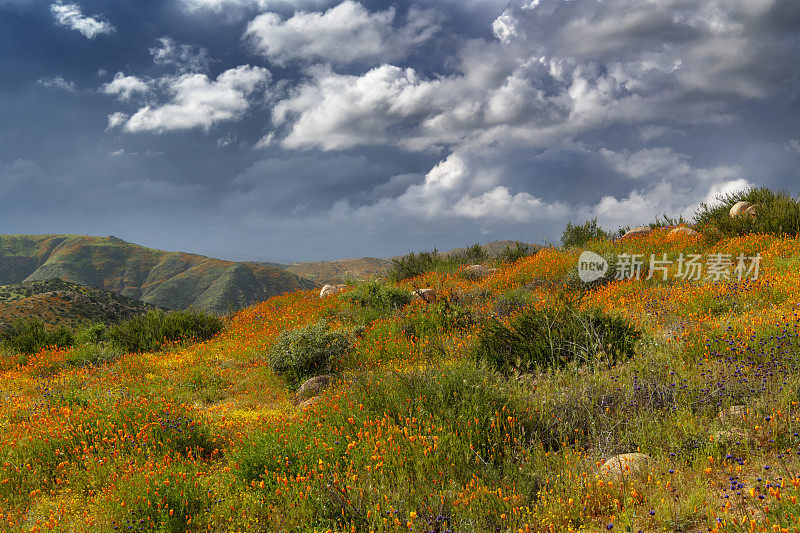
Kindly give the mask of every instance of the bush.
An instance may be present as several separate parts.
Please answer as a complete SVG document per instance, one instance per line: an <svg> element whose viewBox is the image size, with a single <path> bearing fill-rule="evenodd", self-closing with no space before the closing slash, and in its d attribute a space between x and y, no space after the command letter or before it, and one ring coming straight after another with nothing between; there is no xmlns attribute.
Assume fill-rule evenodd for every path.
<svg viewBox="0 0 800 533"><path fill-rule="evenodd" d="M723 196L717 199L721 202L713 206L703 203L695 214L694 223L700 228L714 228L720 237L731 237L749 233L786 234L795 236L800 234L800 202L792 197L785 191L773 191L765 187L761 187ZM756 205L756 216L752 218L748 216L730 217L730 208L739 201L746 201Z"/></svg>
<svg viewBox="0 0 800 533"><path fill-rule="evenodd" d="M160 350L165 344L172 343L198 342L208 340L222 330L223 322L219 317L196 311L175 311L166 313L161 311L151 311L146 314L134 317L119 324L108 327L105 335L111 343L127 352L151 352Z"/></svg>
<svg viewBox="0 0 800 533"><path fill-rule="evenodd" d="M388 278L393 281L400 281L422 275L430 272L446 270L453 271L462 265L484 263L488 258L488 253L477 243L463 250L446 256L439 253L436 248L431 252L425 252L411 253L398 259L393 259L391 268L387 274Z"/></svg>
<svg viewBox="0 0 800 533"><path fill-rule="evenodd" d="M311 377L331 372L351 348L354 336L353 332L344 330L332 331L326 322L322 321L296 329L285 331L281 333L268 355L271 366L275 373L283 376L291 387L296 387L304 380Z"/></svg>
<svg viewBox="0 0 800 533"><path fill-rule="evenodd" d="M508 246L498 255L496 259L498 263L513 263L524 257L533 255L539 251L540 247L538 246L534 246L519 242L515 242L514 247Z"/></svg>
<svg viewBox="0 0 800 533"><path fill-rule="evenodd" d="M562 244L565 248L578 247L584 247L589 241L597 239L611 239L611 234L599 226L597 222L597 218L585 222L581 225L574 225L569 221L561 237Z"/></svg>
<svg viewBox="0 0 800 533"><path fill-rule="evenodd" d="M409 291L401 288L383 283L379 281L370 281L358 286L352 291L346 294L344 298L361 307L370 308L388 312L393 311L402 307L411 301L412 295Z"/></svg>
<svg viewBox="0 0 800 533"><path fill-rule="evenodd" d="M4 346L13 351L24 354L34 354L46 347L66 347L74 345L74 338L72 332L63 325L51 330L46 329L44 322L35 318L18 319L11 325L6 327L0 335Z"/></svg>
<svg viewBox="0 0 800 533"><path fill-rule="evenodd" d="M507 324L492 317L478 335L478 344L476 348L476 360L507 375L525 373L550 368L561 368L572 362L587 364L604 358L610 367L622 358L633 357L635 341L640 338L640 332L623 319L605 314L600 310L582 311L572 307L554 309L529 309L511 318Z"/></svg>
<svg viewBox="0 0 800 533"><path fill-rule="evenodd" d="M392 259L392 266L387 274L388 279L398 282L407 279L413 278L426 273L434 271L446 264L447 260L438 254L438 252L435 247L432 252L427 252L411 253L398 259Z"/></svg>
<svg viewBox="0 0 800 533"><path fill-rule="evenodd" d="M476 243L462 251L452 254L447 257L448 261L456 265L469 264L479 264L485 262L488 258L487 252L481 247L479 243Z"/></svg>

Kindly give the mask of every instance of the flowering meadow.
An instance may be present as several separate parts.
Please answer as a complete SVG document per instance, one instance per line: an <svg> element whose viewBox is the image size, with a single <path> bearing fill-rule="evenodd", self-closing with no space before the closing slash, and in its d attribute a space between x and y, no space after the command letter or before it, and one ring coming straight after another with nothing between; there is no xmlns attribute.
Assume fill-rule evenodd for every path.
<svg viewBox="0 0 800 533"><path fill-rule="evenodd" d="M73 364L69 349L44 349L21 364L6 363L0 383L0 522L6 531L201 531L350 532L771 531L800 531L800 306L800 238L757 234L712 241L700 236L669 236L665 228L634 239L592 241L587 248L601 255L699 253L762 256L758 279L683 280L673 276L615 280L584 286L575 274L580 250L549 248L479 274L461 269L427 274L395 284L372 282L405 293L418 288L436 288L436 301L413 300L384 307L352 298L359 285L322 299L315 291L295 291L252 306L227 319L225 329L211 340L187 346L175 345L156 353L129 353L98 364ZM641 334L629 338L633 355L610 360L614 346L598 346L593 355L538 367L523 374L494 371L475 356L488 324L509 325L525 312L566 307L620 318ZM292 385L271 369L269 352L285 332L323 321L329 329L353 331L351 349L331 363L335 382L314 401L298 406ZM600 468L607 459L622 453L644 453L646 466L612 475Z"/></svg>

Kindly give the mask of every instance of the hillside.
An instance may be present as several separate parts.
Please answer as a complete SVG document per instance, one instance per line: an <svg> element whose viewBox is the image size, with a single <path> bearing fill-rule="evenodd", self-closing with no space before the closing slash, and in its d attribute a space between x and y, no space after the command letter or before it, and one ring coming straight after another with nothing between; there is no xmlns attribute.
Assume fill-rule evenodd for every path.
<svg viewBox="0 0 800 533"><path fill-rule="evenodd" d="M328 283L333 284L342 283L348 279L363 279L373 277L380 277L386 274L392 264L391 260L365 257L363 258L352 258L321 262L300 262L286 266L287 271L322 284Z"/></svg>
<svg viewBox="0 0 800 533"><path fill-rule="evenodd" d="M32 281L24 283L0 286L0 323L12 323L19 318L36 318L43 321L48 326L63 325L73 327L92 322L112 323L120 321L157 308L150 304L112 292L63 281L58 278L44 281Z"/></svg>
<svg viewBox="0 0 800 533"><path fill-rule="evenodd" d="M346 289L344 294L320 299L316 291L297 291L254 305L233 316L219 335L203 343L156 353L122 354L93 366L75 366L73 349L44 351L1 375L0 445L8 454L0 469L4 524L8 530L307 531L457 532L666 531L761 532L794 531L800 514L800 325L798 297L800 238L754 234L718 240L699 235L670 235L668 227L634 239L594 240L588 247L603 258L692 254L761 257L761 270L742 277L685 279L677 261L661 274L582 284L576 269L582 250L550 248L476 276L457 266L398 283L372 282ZM298 378L332 372L330 388L294 399ZM412 299L413 287L437 287L436 301Z"/></svg>
<svg viewBox="0 0 800 533"><path fill-rule="evenodd" d="M54 278L115 292L160 307L175 309L194 307L221 314L226 313L286 292L316 287L315 283L271 265L228 261L182 252L169 252L147 248L117 238L68 235L0 235L0 284L14 284L27 281L48 280Z"/></svg>
<svg viewBox="0 0 800 533"><path fill-rule="evenodd" d="M319 262L298 262L283 266L287 271L322 284L337 284L353 279L360 279L379 278L385 276L392 266L392 259L399 259L402 255L387 259L366 257L341 259ZM480 246L488 259L497 257L508 248L514 249L518 241L505 240L488 243ZM468 248L462 247L439 253L442 257L451 257L467 252ZM542 246L525 243L519 244L530 249L538 249Z"/></svg>

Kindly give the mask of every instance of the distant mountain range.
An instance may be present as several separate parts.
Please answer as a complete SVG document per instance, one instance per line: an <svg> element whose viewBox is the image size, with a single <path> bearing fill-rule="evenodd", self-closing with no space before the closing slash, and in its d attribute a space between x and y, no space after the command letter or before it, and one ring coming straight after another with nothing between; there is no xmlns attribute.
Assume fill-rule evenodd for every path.
<svg viewBox="0 0 800 533"><path fill-rule="evenodd" d="M112 236L102 237L67 235L0 235L0 285L4 285L56 278L66 281L110 291L160 307L174 309L193 307L220 314L237 310L275 295L300 289L315 288L318 284L272 264L228 261L187 253L161 251L133 244Z"/></svg>

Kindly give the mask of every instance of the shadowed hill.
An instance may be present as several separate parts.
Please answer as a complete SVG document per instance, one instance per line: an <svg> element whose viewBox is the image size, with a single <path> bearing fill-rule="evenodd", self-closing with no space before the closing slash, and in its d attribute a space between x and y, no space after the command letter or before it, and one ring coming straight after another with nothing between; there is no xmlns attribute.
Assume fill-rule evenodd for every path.
<svg viewBox="0 0 800 533"><path fill-rule="evenodd" d="M0 235L0 284L9 284L54 278L115 292L160 307L178 309L192 306L216 313L227 313L285 292L316 287L315 283L272 265L227 261L186 253L155 250L124 241L115 237L101 237L66 235Z"/></svg>
<svg viewBox="0 0 800 533"><path fill-rule="evenodd" d="M63 325L73 327L92 322L113 323L156 309L155 306L112 292L55 279L44 281L32 281L20 284L0 285L0 323L11 323L20 318L37 318L49 326Z"/></svg>

